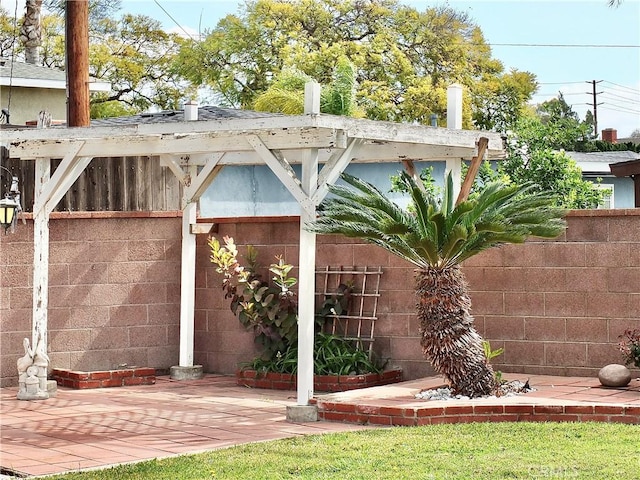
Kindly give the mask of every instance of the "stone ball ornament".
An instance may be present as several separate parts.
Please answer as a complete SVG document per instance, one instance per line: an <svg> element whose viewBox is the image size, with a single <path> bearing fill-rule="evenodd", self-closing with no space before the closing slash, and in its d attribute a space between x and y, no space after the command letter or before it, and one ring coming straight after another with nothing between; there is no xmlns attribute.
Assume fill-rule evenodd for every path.
<svg viewBox="0 0 640 480"><path fill-rule="evenodd" d="M623 365L617 364L609 364L599 370L598 377L602 385L608 387L625 387L630 383L632 375L629 369Z"/></svg>

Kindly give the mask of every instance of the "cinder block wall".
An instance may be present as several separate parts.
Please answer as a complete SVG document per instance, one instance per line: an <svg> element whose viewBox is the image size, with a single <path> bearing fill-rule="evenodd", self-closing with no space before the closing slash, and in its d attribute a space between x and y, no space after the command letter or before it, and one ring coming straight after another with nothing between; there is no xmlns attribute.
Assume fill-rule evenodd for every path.
<svg viewBox="0 0 640 480"><path fill-rule="evenodd" d="M162 213L158 217L142 212L122 214L105 212L67 215L54 213L50 222L49 306L48 329L49 354L52 367L85 370L111 369L123 364L167 368L175 364L178 357L181 223L176 213ZM24 354L22 339L31 337L32 305L33 223L29 220L26 225L19 224L14 234L0 233L0 310L1 324L0 347L1 382L3 386L17 383L16 360Z"/></svg>
<svg viewBox="0 0 640 480"><path fill-rule="evenodd" d="M493 349L504 348L506 352L493 360L495 368L507 372L591 376L607 363L621 363L621 356L617 349L618 336L627 328L640 328L640 210L572 211L568 217L568 229L564 236L553 241L532 240L523 245L506 245L483 253L466 262L463 268L471 290L472 308L478 331L490 342ZM413 267L379 248L333 236L319 236L317 250L317 265L381 265L384 270L376 331L376 353L391 360L389 365L403 367L406 378L416 378L433 373L431 367L422 359L414 307ZM231 373L238 363L251 359L254 353L252 341L229 310L228 300L223 300L220 286L221 278L208 263L208 248L203 240L199 249L196 338L196 359L211 371ZM287 221L259 223L221 223L217 237L232 236L239 245L251 244L257 247L262 265L270 263L276 254L284 254L288 263L297 264L298 220L294 218Z"/></svg>
<svg viewBox="0 0 640 480"><path fill-rule="evenodd" d="M609 363L621 363L621 356L617 348L618 337L627 328L640 328L640 209L599 211L595 210L570 212L566 236L556 241L530 242L524 245L509 245L483 254L466 262L464 270L472 290L473 310L480 330L494 348L505 347L504 355L495 359L495 367L504 371L566 375L596 375L600 368Z"/></svg>
<svg viewBox="0 0 640 480"><path fill-rule="evenodd" d="M466 262L464 270L471 288L472 307L478 329L495 348L505 347L505 354L493 360L496 368L506 372L582 375L595 375L601 366L622 361L615 344L625 328L640 328L640 209L632 210L570 212L566 236L555 241L537 241L490 250ZM174 214L87 213L70 215L54 214L50 223L51 239L49 306L49 351L52 367L85 370L109 369L124 363L166 369L179 362L179 329L181 220ZM406 378L417 378L433 372L421 356L414 308L413 267L376 247L333 236L318 237L317 265L382 265L381 294L376 331L376 351L393 365L403 367ZM245 331L231 312L220 288L221 277L210 263L206 236L199 236L196 269L195 362L203 364L207 372L232 373L240 362L249 360L256 354L252 335ZM31 335L33 224L19 225L15 234L0 234L0 386L17 383L16 360L23 355L22 339ZM244 220L219 222L217 236L232 235L239 245L253 244L259 249L259 261L266 266L280 253L288 263L298 263L298 218Z"/></svg>

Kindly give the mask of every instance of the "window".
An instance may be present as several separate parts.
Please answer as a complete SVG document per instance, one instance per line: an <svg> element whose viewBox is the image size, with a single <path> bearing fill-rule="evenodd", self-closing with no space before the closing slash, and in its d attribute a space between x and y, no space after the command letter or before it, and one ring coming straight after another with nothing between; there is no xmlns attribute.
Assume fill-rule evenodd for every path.
<svg viewBox="0 0 640 480"><path fill-rule="evenodd" d="M599 184L594 184L596 188L605 191L601 202L597 208L600 209L611 209L615 208L614 205L614 184L605 184L601 183Z"/></svg>

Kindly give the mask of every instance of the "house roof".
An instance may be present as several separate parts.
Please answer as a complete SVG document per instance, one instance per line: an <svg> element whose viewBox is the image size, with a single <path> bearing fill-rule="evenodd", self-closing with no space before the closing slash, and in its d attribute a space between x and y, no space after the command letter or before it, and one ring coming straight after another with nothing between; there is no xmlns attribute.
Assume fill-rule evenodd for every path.
<svg viewBox="0 0 640 480"><path fill-rule="evenodd" d="M566 154L578 163L584 174L612 174L609 165L613 163L631 161L640 159L640 153L629 151L588 152L579 152L567 151Z"/></svg>
<svg viewBox="0 0 640 480"><path fill-rule="evenodd" d="M96 127L101 126L119 126L149 124L171 123L184 122L184 110L164 110L158 112L144 113L128 116L97 119L91 121L91 125ZM271 117L282 117L284 114L261 112L228 108L213 106L202 106L198 108L198 122L213 120L244 119Z"/></svg>
<svg viewBox="0 0 640 480"><path fill-rule="evenodd" d="M5 59L0 59L0 86L6 87L7 86L33 88L66 89L66 74L64 71L57 69ZM109 83L90 77L89 87L90 91L110 91L111 87Z"/></svg>

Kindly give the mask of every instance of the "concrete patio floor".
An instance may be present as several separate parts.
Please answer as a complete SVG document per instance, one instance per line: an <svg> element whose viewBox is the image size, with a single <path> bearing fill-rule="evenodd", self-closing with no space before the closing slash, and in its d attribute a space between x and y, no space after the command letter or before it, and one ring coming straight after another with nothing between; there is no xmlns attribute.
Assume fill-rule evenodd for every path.
<svg viewBox="0 0 640 480"><path fill-rule="evenodd" d="M515 397L449 402L416 400L413 396L423 388L432 388L442 383L440 378L430 378L336 394L317 395L315 400L320 408L320 416L337 420L298 424L286 422L286 406L295 404L295 392L251 389L236 386L234 377L207 374L202 380L175 381L159 376L155 385L83 390L59 388L56 397L43 401L20 401L16 399L17 388L0 389L0 479L10 475L25 477L51 474L200 452L240 444L312 434L359 430L382 424L403 424L403 419L414 418L430 419L407 424L438 423L456 421L589 420L640 423L640 379L634 379L628 388L623 390L600 388L598 380L588 378L531 376L530 383L537 391ZM332 418L331 411L344 413ZM521 378L523 375L508 375L507 378Z"/></svg>

